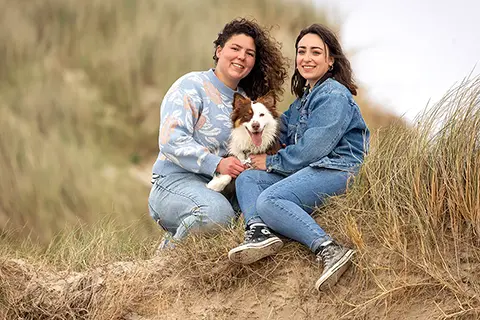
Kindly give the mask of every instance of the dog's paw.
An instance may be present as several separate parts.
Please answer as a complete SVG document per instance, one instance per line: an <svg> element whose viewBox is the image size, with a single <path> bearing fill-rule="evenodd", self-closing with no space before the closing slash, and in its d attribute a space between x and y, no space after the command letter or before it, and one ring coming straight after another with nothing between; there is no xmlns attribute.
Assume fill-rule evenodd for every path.
<svg viewBox="0 0 480 320"><path fill-rule="evenodd" d="M224 190L226 186L230 183L231 179L231 177L227 175L219 175L221 176L216 176L207 184L207 188L208 188L215 191L220 192Z"/></svg>
<svg viewBox="0 0 480 320"><path fill-rule="evenodd" d="M220 192L223 191L226 185L225 185L219 181L212 180L206 185L207 187L208 188L214 191Z"/></svg>

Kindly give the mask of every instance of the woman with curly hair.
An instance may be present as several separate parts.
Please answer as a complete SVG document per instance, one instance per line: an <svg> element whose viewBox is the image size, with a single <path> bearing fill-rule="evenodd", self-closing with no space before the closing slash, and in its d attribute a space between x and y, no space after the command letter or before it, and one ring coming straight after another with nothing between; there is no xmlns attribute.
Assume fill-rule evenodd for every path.
<svg viewBox="0 0 480 320"><path fill-rule="evenodd" d="M214 56L215 68L207 71L188 73L177 80L167 92L162 103L159 136L159 155L153 167L152 188L148 200L150 215L167 233L159 248L172 245L171 240L176 241L183 239L192 231L209 231L228 224L237 216L232 206L235 195L225 195L209 189L205 186L216 172L236 178L244 169L244 165L235 157L224 157L227 153L227 143L232 127L230 117L234 93L238 92L254 100L272 90L277 97L283 93L282 86L287 75L285 60L280 50L280 44L271 37L268 31L253 21L245 19L235 19L225 25L214 42L215 48Z"/></svg>

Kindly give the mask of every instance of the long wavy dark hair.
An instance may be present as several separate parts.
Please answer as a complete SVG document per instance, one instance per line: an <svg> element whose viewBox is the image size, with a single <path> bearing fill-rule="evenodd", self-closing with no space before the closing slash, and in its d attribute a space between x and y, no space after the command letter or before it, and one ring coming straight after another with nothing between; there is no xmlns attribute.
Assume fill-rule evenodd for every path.
<svg viewBox="0 0 480 320"><path fill-rule="evenodd" d="M238 18L226 24L214 42L215 49L219 46L223 48L225 44L233 35L244 34L253 38L255 45L256 54L254 66L249 74L239 82L239 86L243 89L250 99L255 100L271 91L274 93L276 99L279 100L284 91L282 87L287 75L286 60L281 51L281 47L280 43L273 39L267 29L262 27L253 20L249 20L244 18ZM215 64L219 61L215 53L213 57Z"/></svg>
<svg viewBox="0 0 480 320"><path fill-rule="evenodd" d="M332 74L333 78L345 86L353 95L357 95L357 86L353 78L351 66L349 61L344 54L338 39L332 31L326 27L318 24L314 24L301 31L296 40L295 45L296 52L297 52L299 41L307 34L315 34L319 36L326 46L330 57L334 57L333 69L327 71ZM306 79L301 76L297 68L296 59L295 60L295 70L291 82L291 92L300 98L303 95L306 84Z"/></svg>

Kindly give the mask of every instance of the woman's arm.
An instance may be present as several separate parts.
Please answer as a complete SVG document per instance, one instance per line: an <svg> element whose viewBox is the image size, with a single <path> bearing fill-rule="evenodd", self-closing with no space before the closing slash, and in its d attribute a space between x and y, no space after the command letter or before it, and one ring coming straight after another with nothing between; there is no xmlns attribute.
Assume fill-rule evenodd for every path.
<svg viewBox="0 0 480 320"><path fill-rule="evenodd" d="M306 130L303 136L297 142L282 149L275 155L267 156L266 163L267 171L276 171L282 173L293 173L326 156L333 150L345 133L352 118L353 114L353 110L347 97L342 93L331 92L327 94L323 93L313 97L311 103L314 107L309 117Z"/></svg>
<svg viewBox="0 0 480 320"><path fill-rule="evenodd" d="M288 136L288 119L290 115L290 108L289 108L280 116L279 127L279 139L280 145L287 145Z"/></svg>

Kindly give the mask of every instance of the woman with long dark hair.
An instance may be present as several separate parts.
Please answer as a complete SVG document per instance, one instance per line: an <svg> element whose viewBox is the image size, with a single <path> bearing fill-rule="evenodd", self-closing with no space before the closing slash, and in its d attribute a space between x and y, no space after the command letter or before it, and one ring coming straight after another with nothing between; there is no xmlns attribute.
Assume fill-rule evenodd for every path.
<svg viewBox="0 0 480 320"><path fill-rule="evenodd" d="M252 165L258 170L247 170L240 174L236 181L237 197L246 221L245 241L239 246L229 251L229 259L237 263L248 264L278 252L284 244L275 233L297 241L308 247L324 265L323 272L315 285L318 290L334 285L349 265L354 251L339 244L324 231L311 216L314 208L322 204L326 198L345 192L349 179L357 173L368 147L369 132L358 107L353 98L357 88L353 80L351 67L334 33L322 25L314 24L300 32L295 43L296 52L295 69L290 88L297 98L282 116L280 141L285 147L274 155L251 155Z"/></svg>

